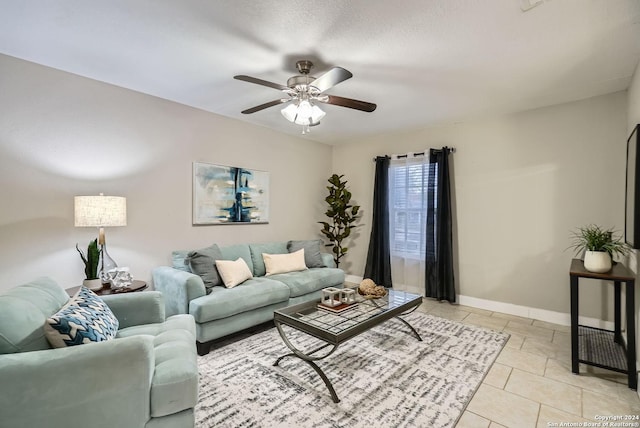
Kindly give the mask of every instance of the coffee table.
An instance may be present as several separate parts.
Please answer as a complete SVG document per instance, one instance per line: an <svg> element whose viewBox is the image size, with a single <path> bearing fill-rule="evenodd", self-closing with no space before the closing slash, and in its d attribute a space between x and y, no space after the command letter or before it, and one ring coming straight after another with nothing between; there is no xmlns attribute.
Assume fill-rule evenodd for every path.
<svg viewBox="0 0 640 428"><path fill-rule="evenodd" d="M404 319L400 317L416 310L422 303L422 296L401 291L389 290L387 296L377 299L360 299L352 308L340 313L334 313L318 308L319 300L307 302L274 311L274 322L283 341L292 352L279 357L273 365L277 367L281 360L289 356L297 357L310 365L323 380L335 404L340 401L328 377L315 362L333 354L342 343L390 319L396 319L402 322L415 336L417 340L423 341L417 331ZM282 326L288 326L319 339L325 343L318 347L307 351L299 350L289 339ZM320 356L316 354L325 348L331 348Z"/></svg>

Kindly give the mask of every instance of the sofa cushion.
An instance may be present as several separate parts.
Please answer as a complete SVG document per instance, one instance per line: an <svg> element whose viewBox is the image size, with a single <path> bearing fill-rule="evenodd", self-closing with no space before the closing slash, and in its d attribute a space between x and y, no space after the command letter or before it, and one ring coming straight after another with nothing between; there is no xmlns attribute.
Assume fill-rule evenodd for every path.
<svg viewBox="0 0 640 428"><path fill-rule="evenodd" d="M45 335L50 344L56 348L79 345L87 343L105 341L115 338L119 324L118 320L110 309L95 293L83 286L66 305L46 320L44 324Z"/></svg>
<svg viewBox="0 0 640 428"><path fill-rule="evenodd" d="M215 287L210 294L192 300L189 305L189 312L194 316L197 323L201 323L224 318L237 314L288 300L290 293L289 287L278 281L263 277L255 277L233 288Z"/></svg>
<svg viewBox="0 0 640 428"><path fill-rule="evenodd" d="M274 275L274 274L291 272L307 270L304 257L304 249L301 249L295 252L286 254L274 254L262 253L266 271L266 276Z"/></svg>
<svg viewBox="0 0 640 428"><path fill-rule="evenodd" d="M289 241L287 245L288 251L292 253L301 249L304 249L305 263L308 268L323 268L325 265L321 253L321 240L303 240L301 241Z"/></svg>
<svg viewBox="0 0 640 428"><path fill-rule="evenodd" d="M177 315L167 318L166 322L131 327L123 329L118 333L118 337L127 337L141 334L154 336L154 344L155 366L151 387L151 417L159 417L171 414L194 407L197 401L198 381L197 356L194 344L195 340L195 324L191 315Z"/></svg>
<svg viewBox="0 0 640 428"><path fill-rule="evenodd" d="M172 252L172 267L182 271L191 272L188 260L188 256L189 250L176 250Z"/></svg>
<svg viewBox="0 0 640 428"><path fill-rule="evenodd" d="M222 259L222 254L219 248L215 243L209 247L189 252L187 258L191 271L202 278L208 293L212 287L222 285L222 282L217 270L215 263L216 260Z"/></svg>
<svg viewBox="0 0 640 428"><path fill-rule="evenodd" d="M236 261L220 260L216 260L216 266L226 288L232 288L253 277L252 273L246 263L242 258L238 258Z"/></svg>
<svg viewBox="0 0 640 428"><path fill-rule="evenodd" d="M290 290L290 297L296 297L319 290L326 287L339 285L343 284L345 275L343 270L335 268L313 268L305 271L286 273L269 276L270 279L279 281L287 285Z"/></svg>
<svg viewBox="0 0 640 428"><path fill-rule="evenodd" d="M47 349L51 348L45 336L44 328L45 320L60 309L70 298L63 288L50 278L43 277L9 290L0 296L0 354L14 353Z"/></svg>
<svg viewBox="0 0 640 428"><path fill-rule="evenodd" d="M254 272L253 262L252 261L251 252L247 244L238 244L234 245L225 247L220 247L221 252L224 260L237 260L238 257L242 258L247 264L252 273Z"/></svg>
<svg viewBox="0 0 640 428"><path fill-rule="evenodd" d="M271 243L249 244L253 265L253 272L254 276L263 276L266 274L266 270L262 254L264 253L273 254L284 254L288 253L286 242L269 242Z"/></svg>

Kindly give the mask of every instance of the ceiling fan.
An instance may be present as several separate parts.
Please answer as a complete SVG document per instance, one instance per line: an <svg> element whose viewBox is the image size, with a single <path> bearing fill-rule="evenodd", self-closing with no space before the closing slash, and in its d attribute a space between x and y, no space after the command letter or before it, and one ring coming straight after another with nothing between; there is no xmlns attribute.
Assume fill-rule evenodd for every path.
<svg viewBox="0 0 640 428"><path fill-rule="evenodd" d="M288 78L287 86L244 75L235 75L234 79L240 80L265 86L280 90L288 96L259 105L242 111L243 114L251 114L267 108L286 103L291 103L281 111L283 115L287 120L303 126L303 134L310 131L308 127L318 125L325 114L315 103L321 103L330 104L368 112L372 112L377 108L376 104L358 100L325 94L323 93L336 85L352 77L352 73L342 67L334 67L317 78L308 75L314 64L308 60L300 60L295 63L300 75Z"/></svg>

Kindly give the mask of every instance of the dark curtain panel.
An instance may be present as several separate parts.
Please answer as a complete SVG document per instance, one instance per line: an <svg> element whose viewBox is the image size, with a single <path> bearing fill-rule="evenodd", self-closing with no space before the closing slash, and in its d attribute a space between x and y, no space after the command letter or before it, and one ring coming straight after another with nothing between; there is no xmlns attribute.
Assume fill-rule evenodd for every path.
<svg viewBox="0 0 640 428"><path fill-rule="evenodd" d="M372 279L376 284L388 287L392 287L390 258L389 215L388 201L389 199L389 181L388 179L390 158L387 156L376 158L375 178L373 204L373 218L369 246L364 275L364 277Z"/></svg>
<svg viewBox="0 0 640 428"><path fill-rule="evenodd" d="M452 210L451 205L451 194L448 157L450 152L448 146L441 149L431 149L429 154L430 160L427 195L428 200L427 211L425 290L426 296L455 303L456 299L453 258Z"/></svg>

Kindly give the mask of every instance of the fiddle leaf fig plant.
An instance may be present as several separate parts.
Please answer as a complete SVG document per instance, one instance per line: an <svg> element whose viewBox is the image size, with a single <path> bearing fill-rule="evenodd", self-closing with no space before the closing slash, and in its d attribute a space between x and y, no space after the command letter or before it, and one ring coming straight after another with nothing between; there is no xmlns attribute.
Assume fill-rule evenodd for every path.
<svg viewBox="0 0 640 428"><path fill-rule="evenodd" d="M86 254L80 249L76 243L76 249L80 255L83 262L85 266L85 276L87 280L91 280L98 279L98 267L99 261L100 251L98 247L97 238L89 243Z"/></svg>
<svg viewBox="0 0 640 428"><path fill-rule="evenodd" d="M339 268L340 260L347 253L348 249L343 243L345 239L350 237L352 229L359 226L355 224L359 218L358 214L360 206L350 204L352 193L346 188L347 180L342 181L343 175L334 174L327 180L331 185L326 187L329 193L325 200L328 205L325 215L330 218L328 222L317 222L323 225L321 232L331 243L325 245L332 248L335 263Z"/></svg>

